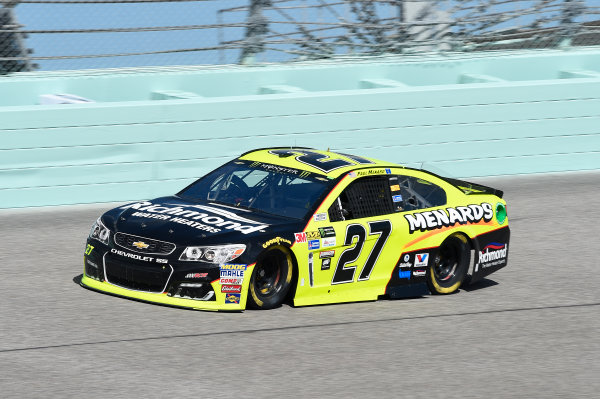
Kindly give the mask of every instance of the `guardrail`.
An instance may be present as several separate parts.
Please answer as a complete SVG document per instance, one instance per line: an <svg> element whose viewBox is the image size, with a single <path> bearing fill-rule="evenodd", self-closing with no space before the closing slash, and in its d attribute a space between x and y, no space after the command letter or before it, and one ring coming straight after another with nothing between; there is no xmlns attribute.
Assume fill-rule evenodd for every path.
<svg viewBox="0 0 600 399"><path fill-rule="evenodd" d="M457 177L465 177L594 169L600 169L600 50L584 49L576 51L532 51L507 54L433 57L407 61L388 57L359 62L322 62L288 66L208 68L170 68L52 73L24 73L0 80L0 208L133 200L174 193L209 170L249 149L270 146L307 146L363 155L410 165L442 169ZM71 93L96 101L82 104L37 105L41 94Z"/></svg>

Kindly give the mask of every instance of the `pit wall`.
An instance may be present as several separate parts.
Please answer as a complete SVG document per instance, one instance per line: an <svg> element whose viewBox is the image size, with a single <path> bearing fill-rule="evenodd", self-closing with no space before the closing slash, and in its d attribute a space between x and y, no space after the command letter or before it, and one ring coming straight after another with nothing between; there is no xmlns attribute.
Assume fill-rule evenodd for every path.
<svg viewBox="0 0 600 399"><path fill-rule="evenodd" d="M465 178L485 176L600 169L600 48L563 51L556 50L412 58L381 58L358 61L315 62L291 65L163 68L23 73L0 77L0 208L137 200L175 193L198 177L249 149L273 146L305 146L367 156ZM40 95L70 93L95 101L81 104L39 105Z"/></svg>

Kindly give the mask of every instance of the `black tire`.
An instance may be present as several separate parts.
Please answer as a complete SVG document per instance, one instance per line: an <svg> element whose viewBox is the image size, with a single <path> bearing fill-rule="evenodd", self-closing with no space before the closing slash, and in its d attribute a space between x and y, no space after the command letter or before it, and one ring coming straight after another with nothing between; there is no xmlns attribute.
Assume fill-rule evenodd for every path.
<svg viewBox="0 0 600 399"><path fill-rule="evenodd" d="M467 274L470 262L470 254L471 256L470 246L466 238L461 235L454 235L447 238L442 244L428 271L427 282L431 293L436 294L450 294L456 292L461 285Z"/></svg>
<svg viewBox="0 0 600 399"><path fill-rule="evenodd" d="M255 265L250 281L248 297L248 306L255 309L271 309L280 306L283 302L290 289L293 275L293 264L290 252L284 247L278 246L268 251Z"/></svg>

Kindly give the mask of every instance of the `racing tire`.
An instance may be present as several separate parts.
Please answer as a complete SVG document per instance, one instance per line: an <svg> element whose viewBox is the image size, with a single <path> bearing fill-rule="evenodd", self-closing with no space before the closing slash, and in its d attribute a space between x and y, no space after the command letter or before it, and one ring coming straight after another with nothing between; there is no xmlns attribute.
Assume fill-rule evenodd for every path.
<svg viewBox="0 0 600 399"><path fill-rule="evenodd" d="M451 294L458 290L466 276L469 268L471 252L469 243L465 237L461 235L454 235L447 238L441 245L437 254L429 268L427 276L427 282L431 293L436 294Z"/></svg>
<svg viewBox="0 0 600 399"><path fill-rule="evenodd" d="M285 247L277 247L268 251L255 265L250 281L248 296L248 307L255 309L271 309L281 306L287 295L290 289L293 275L293 261L290 253Z"/></svg>

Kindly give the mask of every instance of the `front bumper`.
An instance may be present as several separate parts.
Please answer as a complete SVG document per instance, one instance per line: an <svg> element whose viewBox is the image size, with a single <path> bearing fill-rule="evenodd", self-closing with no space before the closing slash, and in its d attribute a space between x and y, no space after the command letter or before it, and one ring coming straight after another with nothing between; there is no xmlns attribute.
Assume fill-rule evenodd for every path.
<svg viewBox="0 0 600 399"><path fill-rule="evenodd" d="M154 303L172 306L188 308L199 310L224 311L240 311L245 309L248 289L249 279L244 279L240 296L239 303L225 303L226 294L221 292L221 286L218 280L211 282L215 295L215 301L206 301L181 298L169 296L166 292L160 293L151 293L126 289L109 283L105 281L99 281L89 277L84 274L80 285L90 289L123 297ZM252 270L249 266L247 270Z"/></svg>
<svg viewBox="0 0 600 399"><path fill-rule="evenodd" d="M116 249L88 238L88 244L84 258L84 271L81 285L90 289L132 299L166 305L202 310L240 311L245 309L249 282L253 265L246 266L241 286L221 285L220 268L216 265L200 265L189 262L185 264L178 263L175 259L141 255ZM239 292L226 292L234 288Z"/></svg>

